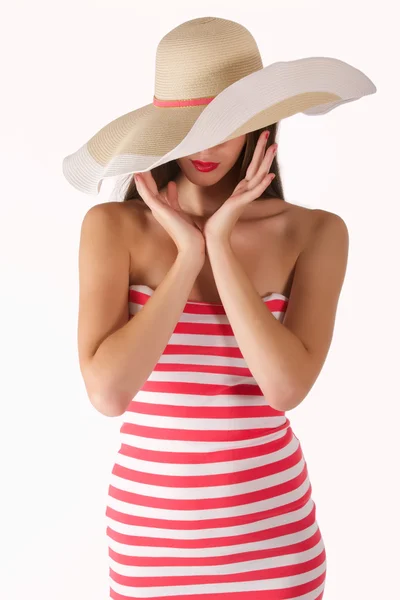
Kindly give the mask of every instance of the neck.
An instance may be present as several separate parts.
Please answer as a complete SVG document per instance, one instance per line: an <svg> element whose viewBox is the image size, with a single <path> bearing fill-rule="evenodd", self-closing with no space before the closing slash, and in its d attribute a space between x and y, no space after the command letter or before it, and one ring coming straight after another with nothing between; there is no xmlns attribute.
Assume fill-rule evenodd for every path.
<svg viewBox="0 0 400 600"><path fill-rule="evenodd" d="M240 166L234 165L224 177L214 184L207 186L198 185L191 182L181 170L175 180L177 187L178 196L180 205L183 211L192 217L204 218L208 218L221 207L224 202L229 198L237 184Z"/></svg>

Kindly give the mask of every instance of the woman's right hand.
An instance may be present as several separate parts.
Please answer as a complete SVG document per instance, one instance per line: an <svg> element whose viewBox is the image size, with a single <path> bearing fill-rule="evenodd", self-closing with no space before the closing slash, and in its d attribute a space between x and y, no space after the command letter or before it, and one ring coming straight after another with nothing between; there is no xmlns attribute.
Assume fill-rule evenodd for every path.
<svg viewBox="0 0 400 600"><path fill-rule="evenodd" d="M172 181L168 182L165 194L159 191L151 172L149 171L139 173L134 175L137 190L141 197L151 210L154 217L158 221L171 237L175 243L179 252L199 252L200 255L205 255L205 239L203 234L191 218L181 208L179 204L176 182Z"/></svg>

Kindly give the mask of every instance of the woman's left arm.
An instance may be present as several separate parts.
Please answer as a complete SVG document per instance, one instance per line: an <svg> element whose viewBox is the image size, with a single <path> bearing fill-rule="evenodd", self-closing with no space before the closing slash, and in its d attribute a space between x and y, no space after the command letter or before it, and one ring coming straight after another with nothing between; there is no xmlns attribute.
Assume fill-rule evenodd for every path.
<svg viewBox="0 0 400 600"><path fill-rule="evenodd" d="M297 260L290 296L283 322L278 321L264 304L232 250L229 240L206 239L208 253L219 295L243 356L248 366L269 404L278 411L291 410L300 404L315 383L325 361L332 339L337 307L347 265L349 239L347 227L342 218L333 213L322 211L310 241Z"/></svg>

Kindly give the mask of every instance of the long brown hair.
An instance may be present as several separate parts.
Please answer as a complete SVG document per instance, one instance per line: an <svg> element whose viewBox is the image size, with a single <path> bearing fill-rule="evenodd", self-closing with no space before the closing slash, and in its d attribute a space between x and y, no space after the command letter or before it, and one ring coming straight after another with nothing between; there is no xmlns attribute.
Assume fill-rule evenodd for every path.
<svg viewBox="0 0 400 600"><path fill-rule="evenodd" d="M236 163L241 162L240 172L238 182L244 178L254 152L256 144L261 133L264 129L269 130L270 134L267 143L267 147L275 143L279 121L266 127L250 132L246 134L246 142ZM180 168L176 160L172 160L164 164L158 166L151 170L154 179L157 185L158 189L163 189L170 180L174 180L180 171ZM283 192L279 168L276 155L271 165L270 172L275 174L275 178L258 199L264 199L271 196L285 200ZM129 174L122 182L119 187L120 191L127 183L127 189L123 194L122 201L138 200L144 202L137 190L133 174Z"/></svg>

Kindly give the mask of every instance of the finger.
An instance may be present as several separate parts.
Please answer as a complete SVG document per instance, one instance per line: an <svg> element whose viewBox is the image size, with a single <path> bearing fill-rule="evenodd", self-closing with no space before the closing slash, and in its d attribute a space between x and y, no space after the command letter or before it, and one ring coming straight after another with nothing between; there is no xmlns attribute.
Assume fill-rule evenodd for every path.
<svg viewBox="0 0 400 600"><path fill-rule="evenodd" d="M141 198L148 204L147 195L146 191L147 187L145 183L142 179L142 173L138 174L135 173L134 175L135 185L136 183L136 188Z"/></svg>
<svg viewBox="0 0 400 600"><path fill-rule="evenodd" d="M253 157L250 163L246 172L245 179L250 180L254 177L258 170L262 161L264 154L265 146L269 136L266 135L264 130L259 137L253 155Z"/></svg>
<svg viewBox="0 0 400 600"><path fill-rule="evenodd" d="M249 200L254 199L260 196L263 192L270 184L275 177L275 173L266 173L263 177L258 183L254 185L243 193L244 199Z"/></svg>
<svg viewBox="0 0 400 600"><path fill-rule="evenodd" d="M175 210L179 212L180 208L178 198L177 187L174 181L169 181L167 185L167 189L166 194L168 204Z"/></svg>
<svg viewBox="0 0 400 600"><path fill-rule="evenodd" d="M155 208L156 204L156 199L154 195L148 188L147 183L143 179L143 173L135 175L136 188L141 197L145 202L151 209Z"/></svg>
<svg viewBox="0 0 400 600"><path fill-rule="evenodd" d="M165 191L160 190L158 193L158 197L164 204L168 205L167 192Z"/></svg>
<svg viewBox="0 0 400 600"><path fill-rule="evenodd" d="M275 156L276 152L275 153L276 146L271 146L266 152L257 172L249 183L249 189L251 189L260 183L263 179L268 174Z"/></svg>
<svg viewBox="0 0 400 600"><path fill-rule="evenodd" d="M147 185L143 177L143 173L138 173L134 175L135 182L137 190L142 197L147 196L148 194L148 190Z"/></svg>
<svg viewBox="0 0 400 600"><path fill-rule="evenodd" d="M141 172L140 175L142 180L150 191L155 195L159 194L158 193L158 189L156 183L152 174L150 170L145 172Z"/></svg>
<svg viewBox="0 0 400 600"><path fill-rule="evenodd" d="M177 213L187 222L193 225L197 226L192 220L189 215L186 214L182 209L179 202L177 186L175 182L172 180L168 182L166 196L167 194L167 202L171 208Z"/></svg>
<svg viewBox="0 0 400 600"><path fill-rule="evenodd" d="M276 155L277 150L278 146L277 144L273 144L275 145L270 146L266 152L261 165L261 169L265 171L267 173L269 170Z"/></svg>

